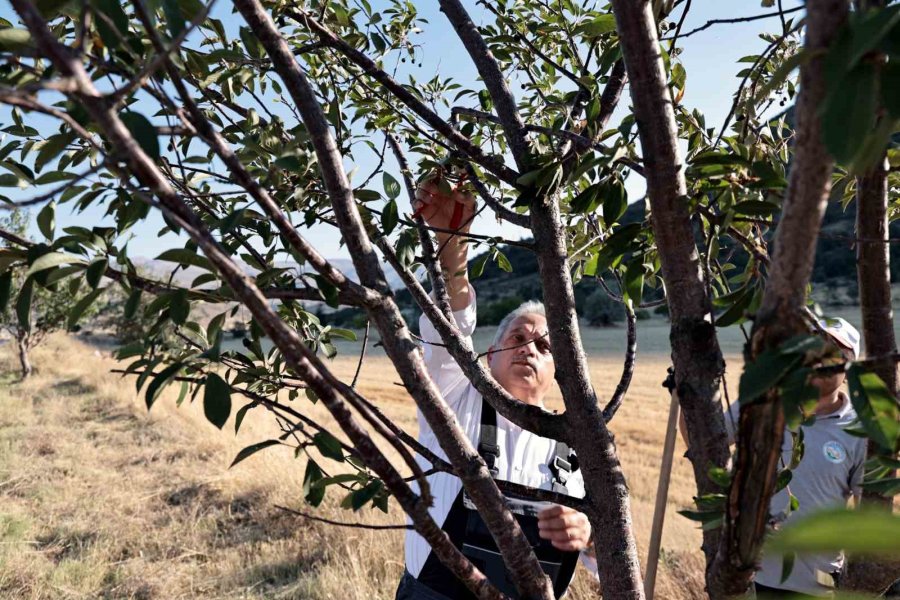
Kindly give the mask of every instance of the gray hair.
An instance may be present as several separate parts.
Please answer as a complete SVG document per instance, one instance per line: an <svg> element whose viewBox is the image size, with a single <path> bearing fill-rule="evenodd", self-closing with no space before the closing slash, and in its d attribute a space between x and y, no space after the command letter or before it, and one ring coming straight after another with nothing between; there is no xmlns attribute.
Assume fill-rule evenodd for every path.
<svg viewBox="0 0 900 600"><path fill-rule="evenodd" d="M542 316L546 318L546 313L544 303L532 300L523 303L517 308L505 316L498 325L496 332L491 345L496 348L500 343L505 335L511 324L516 318L530 314L534 314Z"/></svg>

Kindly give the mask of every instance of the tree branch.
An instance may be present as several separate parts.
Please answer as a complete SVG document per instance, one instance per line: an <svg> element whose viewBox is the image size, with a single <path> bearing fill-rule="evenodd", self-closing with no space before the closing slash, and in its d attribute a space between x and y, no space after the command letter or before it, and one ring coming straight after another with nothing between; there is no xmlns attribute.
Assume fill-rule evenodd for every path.
<svg viewBox="0 0 900 600"><path fill-rule="evenodd" d="M455 128L440 117L413 94L376 65L370 58L354 48L336 35L309 14L293 6L285 12L299 22L307 26L320 37L323 42L338 51L383 86L433 128L444 136L458 149L477 163L510 185L515 185L519 174L503 164L502 159L486 154Z"/></svg>
<svg viewBox="0 0 900 600"><path fill-rule="evenodd" d="M475 65L490 95L507 138L513 156L519 169L523 173L531 170L531 148L526 136L526 127L519 114L514 97L496 60L460 0L439 0L441 10L450 22Z"/></svg>
<svg viewBox="0 0 900 600"><path fill-rule="evenodd" d="M719 487L707 476L710 465L724 467L730 459L719 397L720 381L724 363L712 321L712 307L708 296L686 201L686 188L673 105L657 37L657 28L650 3L635 3L628 0L612 0L627 73L635 117L638 124L651 214L651 224L659 253L671 319L670 339L678 395L692 443L691 458L699 496L716 491ZM712 562L718 543L718 531L704 531L703 548L708 564Z"/></svg>
<svg viewBox="0 0 900 600"><path fill-rule="evenodd" d="M848 0L811 0L806 3L807 13L806 48L812 57L800 68L800 90L796 108L796 138L786 198L774 241L775 250L763 299L756 319L747 353L751 360L767 349L775 348L793 335L808 332L802 310L805 305L807 284L811 275L817 234L831 188L831 176L834 163L821 139L821 125L818 113L827 89L823 56L847 18ZM710 592L717 597L733 596L744 592L749 585L766 530L770 499L773 493L785 421L781 399L777 390L767 394L763 400L741 407L737 436L737 452L720 547L710 575Z"/></svg>
<svg viewBox="0 0 900 600"><path fill-rule="evenodd" d="M452 464L459 466L459 475L496 542L516 587L527 598L549 598L551 593L549 581L543 573L526 537L510 513L484 462L463 432L455 416L428 375L417 347L409 335L405 322L392 299L377 257L370 244L344 171L342 161L327 121L313 89L295 61L288 46L258 0L235 0L235 5L267 52L301 114L317 155L318 163L339 226L361 281L364 285L384 294L382 301L368 306L370 316L380 331L385 349ZM438 557L477 595L496 595L496 590L473 573L474 567L453 547L448 548L444 538L429 540Z"/></svg>

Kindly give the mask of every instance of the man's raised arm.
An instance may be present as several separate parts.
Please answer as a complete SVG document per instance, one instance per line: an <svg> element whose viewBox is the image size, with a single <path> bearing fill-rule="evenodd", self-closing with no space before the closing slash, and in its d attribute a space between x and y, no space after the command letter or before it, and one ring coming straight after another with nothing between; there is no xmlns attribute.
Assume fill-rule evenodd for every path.
<svg viewBox="0 0 900 600"><path fill-rule="evenodd" d="M452 184L448 193L446 185L442 186L433 179L419 185L414 208L423 218L429 226L436 229L440 265L444 273L451 309L457 311L467 307L470 301L467 267L467 244L464 238L449 231L457 231L464 234L468 232L474 212L475 202L474 197L463 190L453 189Z"/></svg>

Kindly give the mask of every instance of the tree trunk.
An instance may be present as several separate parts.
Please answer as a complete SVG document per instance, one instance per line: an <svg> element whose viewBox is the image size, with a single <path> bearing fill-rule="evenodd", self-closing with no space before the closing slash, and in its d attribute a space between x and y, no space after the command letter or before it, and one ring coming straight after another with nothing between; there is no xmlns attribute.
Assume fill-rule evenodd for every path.
<svg viewBox="0 0 900 600"><path fill-rule="evenodd" d="M556 370L556 380L562 393L572 445L579 457L584 478L587 504L584 511L591 522L601 586L606 599L640 599L644 597L640 567L631 519L629 492L611 433L608 429L591 382L580 334L564 234L560 224L558 203L547 197L534 200L531 205L532 229L534 233L552 351L556 364L567 366Z"/></svg>
<svg viewBox="0 0 900 600"><path fill-rule="evenodd" d="M857 178L857 213L856 217L857 253L857 267L863 335L866 355L872 357L887 355L897 351L893 325L890 273L890 259L888 239L888 165L883 157L868 173ZM879 593L900 577L900 563L849 558L840 582L843 589ZM874 370L896 396L898 379L897 366L893 360L876 366ZM893 505L893 498L865 490L862 500L864 506L877 506L891 512ZM868 457L884 454L884 450L870 440L868 444Z"/></svg>
<svg viewBox="0 0 900 600"><path fill-rule="evenodd" d="M764 297L754 325L751 341L745 353L747 361L755 360L763 351L774 349L791 336L810 332L802 312L806 299L806 289L812 270L817 235L830 193L834 163L822 141L820 120L817 113L826 93L824 54L847 18L848 0L810 0L807 4L807 28L805 45L812 58L801 67L794 155L784 207L775 240L775 251ZM726 598L744 594L752 578L767 526L769 505L773 492L784 428L784 414L780 396L776 389L752 404L742 407L737 434L737 450L721 543L709 580L711 597Z"/></svg>
<svg viewBox="0 0 900 600"><path fill-rule="evenodd" d="M651 3L612 0L643 150L652 225L666 285L671 325L670 339L678 395L691 442L690 453L698 495L722 491L707 475L711 466L725 467L729 454L719 392L724 363L712 321L711 307L691 225L671 94L668 89ZM709 566L712 562L718 545L718 530L704 531L703 549Z"/></svg>
<svg viewBox="0 0 900 600"><path fill-rule="evenodd" d="M20 362L20 371L22 380L26 379L32 374L33 370L29 355L29 344L28 346L30 335L26 330L20 328L17 331L16 338L19 362Z"/></svg>

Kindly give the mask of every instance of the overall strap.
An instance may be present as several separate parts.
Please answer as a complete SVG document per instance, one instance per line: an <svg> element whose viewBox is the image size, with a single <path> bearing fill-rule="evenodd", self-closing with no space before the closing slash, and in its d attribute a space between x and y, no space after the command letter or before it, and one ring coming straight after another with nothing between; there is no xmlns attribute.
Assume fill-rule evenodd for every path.
<svg viewBox="0 0 900 600"><path fill-rule="evenodd" d="M499 472L497 464L500 454L500 448L497 442L497 424L496 413L493 407L482 399L482 408L480 424L480 435L477 450L479 454L485 461L491 473L492 477L496 477Z"/></svg>
<svg viewBox="0 0 900 600"><path fill-rule="evenodd" d="M564 442L556 442L556 444L553 458L548 466L553 477L553 491L565 494L568 494L566 483L572 472L578 469L577 458L574 454Z"/></svg>

